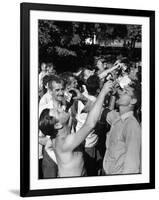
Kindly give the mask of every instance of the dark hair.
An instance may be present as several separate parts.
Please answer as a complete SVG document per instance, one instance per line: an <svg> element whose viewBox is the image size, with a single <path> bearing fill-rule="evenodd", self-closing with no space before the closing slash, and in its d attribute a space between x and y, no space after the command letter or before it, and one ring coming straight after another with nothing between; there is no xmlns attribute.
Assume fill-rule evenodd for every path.
<svg viewBox="0 0 159 200"><path fill-rule="evenodd" d="M45 75L43 78L43 86L45 87L49 81L50 80L50 76L49 75Z"/></svg>
<svg viewBox="0 0 159 200"><path fill-rule="evenodd" d="M138 99L137 100L136 107L139 107L141 104L141 83L138 81L134 81L130 84L130 88L131 86L134 90L133 89L133 94L134 98Z"/></svg>
<svg viewBox="0 0 159 200"><path fill-rule="evenodd" d="M92 71L93 69L94 71L95 67L93 64L86 64L84 67L85 71L87 69Z"/></svg>
<svg viewBox="0 0 159 200"><path fill-rule="evenodd" d="M137 101L134 107L134 114L136 118L139 122L140 124L141 120L141 111L142 113L141 108L141 91L142 93L141 88L141 83L138 81L134 81L130 86L134 89L133 91L133 95L135 99L136 97Z"/></svg>
<svg viewBox="0 0 159 200"><path fill-rule="evenodd" d="M52 68L50 67L54 67L53 63L49 62L51 63L47 63L46 66L47 67Z"/></svg>
<svg viewBox="0 0 159 200"><path fill-rule="evenodd" d="M61 74L60 75L61 78L64 82L65 87L66 85L70 85L71 83L70 77L74 77L74 78L76 77L72 74L74 73L68 72L64 72Z"/></svg>
<svg viewBox="0 0 159 200"><path fill-rule="evenodd" d="M62 81L61 77L55 75L51 75L49 80L48 83L48 88L52 90L53 89L52 82L61 83L59 84L64 84L63 79Z"/></svg>
<svg viewBox="0 0 159 200"><path fill-rule="evenodd" d="M50 138L55 138L57 133L57 130L54 129L54 126L57 121L57 119L56 118L49 115L50 109L44 109L41 114L39 120L39 128L42 132L44 135L48 135L52 137Z"/></svg>
<svg viewBox="0 0 159 200"><path fill-rule="evenodd" d="M138 81L141 82L142 78L141 67L138 69L137 75L136 73Z"/></svg>
<svg viewBox="0 0 159 200"><path fill-rule="evenodd" d="M100 81L98 76L97 75L93 75L91 76L87 79L86 86L87 90L89 94L94 96L95 95L96 95L98 88L99 90L100 85Z"/></svg>

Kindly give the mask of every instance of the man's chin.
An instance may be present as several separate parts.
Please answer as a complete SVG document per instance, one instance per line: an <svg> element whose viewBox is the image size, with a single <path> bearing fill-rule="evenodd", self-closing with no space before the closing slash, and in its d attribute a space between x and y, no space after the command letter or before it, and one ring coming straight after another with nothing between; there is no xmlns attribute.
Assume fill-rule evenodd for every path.
<svg viewBox="0 0 159 200"><path fill-rule="evenodd" d="M58 97L58 101L63 102L64 101L64 97Z"/></svg>

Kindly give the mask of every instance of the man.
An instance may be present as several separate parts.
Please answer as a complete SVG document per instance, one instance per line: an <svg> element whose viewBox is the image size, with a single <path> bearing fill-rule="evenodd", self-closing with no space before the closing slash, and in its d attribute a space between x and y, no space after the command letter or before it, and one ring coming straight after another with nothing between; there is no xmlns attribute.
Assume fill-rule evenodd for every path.
<svg viewBox="0 0 159 200"><path fill-rule="evenodd" d="M119 108L119 113L113 111L108 114L107 119L111 125L111 129L107 135L106 144L106 151L105 156L103 161L103 165L104 171L106 175L113 174L129 174L140 173L140 164L141 166L140 159L141 137L141 131L140 126L133 114L133 112L136 108L136 106L140 100L140 87L133 86L126 86L123 90L119 90L118 93L119 97L116 103L118 104Z"/></svg>
<svg viewBox="0 0 159 200"><path fill-rule="evenodd" d="M62 111L65 109L65 105L63 105L64 99L64 88L63 81L57 76L53 76L53 74L48 82L48 90L46 94L44 95L40 101L39 106L39 115L41 115L42 111L47 108L55 109L57 112ZM39 168L41 168L41 163L42 161L42 166L43 178L52 178L57 177L57 171L56 158L54 154L54 152L50 152L46 145L47 143L50 139L50 135L46 134L42 133L44 132L39 131L39 157L40 161ZM41 150L44 149L43 151Z"/></svg>
<svg viewBox="0 0 159 200"><path fill-rule="evenodd" d="M107 82L103 87L92 108L88 115L88 116L84 124L78 132L70 134L70 131L68 125L69 115L65 112L59 112L53 109L48 109L43 111L40 118L39 125L40 130L43 132L46 130L52 133L52 145L50 145L50 150L54 149L56 156L58 167L58 176L61 177L65 177L82 176L86 175L86 172L84 166L83 154L82 151L83 151L80 147L80 145L94 128L97 122L100 115L104 99L106 94L111 90L112 86L112 82ZM43 112L47 112L44 116Z"/></svg>
<svg viewBox="0 0 159 200"><path fill-rule="evenodd" d="M55 65L54 67L53 63L47 63L46 69L49 76L50 75L56 75Z"/></svg>
<svg viewBox="0 0 159 200"><path fill-rule="evenodd" d="M62 105L63 107L64 101L64 84L63 80L59 77L54 75L50 75L52 76L49 76L47 86L47 91L43 97L41 99L39 103L39 115L43 109L44 108L47 106L52 107L59 107L59 109Z"/></svg>
<svg viewBox="0 0 159 200"><path fill-rule="evenodd" d="M77 93L72 90L76 89L75 90L78 88L78 84L77 80L73 74L74 73L69 72L65 72L60 75L60 77L64 80L65 90L64 94L66 102L66 111L69 111L71 115L70 122L70 127L72 132L75 132L75 128L77 123L76 118L77 109L78 105L78 101L75 100L74 97L76 94Z"/></svg>
<svg viewBox="0 0 159 200"><path fill-rule="evenodd" d="M41 63L41 68L40 66L41 70L40 68L41 72L39 74L39 85L38 88L39 86L38 92L39 90L39 97L40 99L42 95L43 97L43 79L47 74L46 63L42 62L44 63Z"/></svg>

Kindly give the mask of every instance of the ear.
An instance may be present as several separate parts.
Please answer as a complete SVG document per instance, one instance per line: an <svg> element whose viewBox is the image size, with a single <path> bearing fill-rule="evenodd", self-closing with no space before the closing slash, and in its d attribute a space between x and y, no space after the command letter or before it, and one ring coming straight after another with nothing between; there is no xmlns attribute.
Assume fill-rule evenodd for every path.
<svg viewBox="0 0 159 200"><path fill-rule="evenodd" d="M61 123L59 122L57 122L54 126L55 130L56 128L57 130L62 128L63 127Z"/></svg>
<svg viewBox="0 0 159 200"><path fill-rule="evenodd" d="M137 99L135 98L133 98L133 100L132 98L130 103L133 105L137 103Z"/></svg>

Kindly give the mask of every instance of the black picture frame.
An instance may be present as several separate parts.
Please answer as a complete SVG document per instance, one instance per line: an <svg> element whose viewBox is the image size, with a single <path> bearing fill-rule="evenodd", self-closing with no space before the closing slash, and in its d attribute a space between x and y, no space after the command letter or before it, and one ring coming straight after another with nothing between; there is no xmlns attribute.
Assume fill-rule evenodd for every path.
<svg viewBox="0 0 159 200"><path fill-rule="evenodd" d="M21 111L20 115L21 123L20 133L21 131L20 140L20 195L23 197L33 196L54 195L85 193L107 192L110 191L139 190L140 189L151 189L155 188L155 12L147 10L140 10L120 9L112 8L90 7L63 5L36 4L36 3L21 3L20 8L21 14L20 18L21 28L21 63L20 61L21 69L21 80L20 84L21 86L20 90L21 96ZM77 13L102 14L121 16L132 16L145 17L149 18L150 30L149 35L151 36L147 39L150 41L150 62L149 64L150 68L150 72L149 76L150 80L150 114L149 118L150 128L149 132L150 158L150 178L148 183L123 184L119 185L107 185L97 186L62 188L43 189L31 190L30 187L30 122L30 82L30 13L32 10L37 11L44 11L73 12Z"/></svg>

